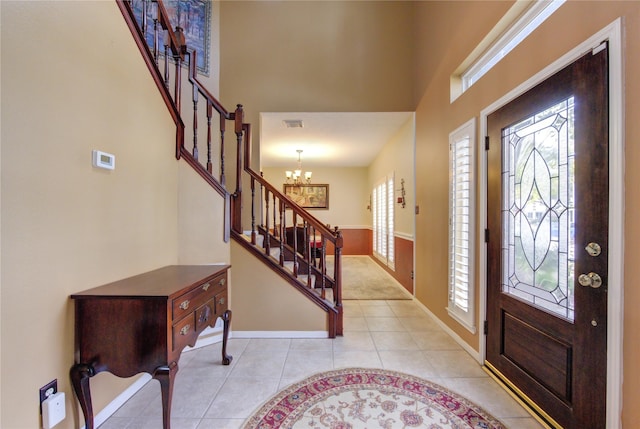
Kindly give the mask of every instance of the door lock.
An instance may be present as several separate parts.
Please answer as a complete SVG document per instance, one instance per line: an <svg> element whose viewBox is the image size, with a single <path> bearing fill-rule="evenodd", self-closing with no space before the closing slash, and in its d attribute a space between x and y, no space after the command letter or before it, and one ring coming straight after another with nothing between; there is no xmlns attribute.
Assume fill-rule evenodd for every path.
<svg viewBox="0 0 640 429"><path fill-rule="evenodd" d="M601 247L598 243L592 242L590 242L585 248L586 251L590 256L595 257L599 256L601 253Z"/></svg>
<svg viewBox="0 0 640 429"><path fill-rule="evenodd" d="M601 287L602 283L602 279L597 273L591 272L588 274L580 274L578 281L582 286L589 286L593 288L597 288Z"/></svg>

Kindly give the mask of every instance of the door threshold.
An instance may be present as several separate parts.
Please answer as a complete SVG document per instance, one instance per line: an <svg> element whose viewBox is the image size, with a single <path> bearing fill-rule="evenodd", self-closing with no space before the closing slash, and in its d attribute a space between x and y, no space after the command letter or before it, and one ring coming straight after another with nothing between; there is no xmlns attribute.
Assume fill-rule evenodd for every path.
<svg viewBox="0 0 640 429"><path fill-rule="evenodd" d="M559 424L550 416L529 398L519 389L514 385L492 365L489 362L485 361L482 369L495 381L533 417L536 420L546 429L563 429L561 425Z"/></svg>

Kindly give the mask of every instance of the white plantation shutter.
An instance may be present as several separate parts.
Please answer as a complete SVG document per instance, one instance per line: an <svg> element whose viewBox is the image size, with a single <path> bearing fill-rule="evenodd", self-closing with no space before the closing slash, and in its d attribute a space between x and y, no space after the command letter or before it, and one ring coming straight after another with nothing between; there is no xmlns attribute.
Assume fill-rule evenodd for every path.
<svg viewBox="0 0 640 429"><path fill-rule="evenodd" d="M380 234L379 230L378 209L377 210L378 204L378 197L377 193L378 191L377 187L374 187L372 194L371 210L373 215L373 241L372 239L373 247L373 251L375 255L375 253L379 247L378 241Z"/></svg>
<svg viewBox="0 0 640 429"><path fill-rule="evenodd" d="M387 205L387 265L394 269L394 178L392 174L387 180L387 192L388 196Z"/></svg>
<svg viewBox="0 0 640 429"><path fill-rule="evenodd" d="M474 331L473 272L473 251L475 243L473 234L475 218L474 195L475 184L474 180L475 148L475 120L471 120L450 135L450 154L449 173L450 177L449 192L449 300L448 310L450 314L470 330Z"/></svg>
<svg viewBox="0 0 640 429"><path fill-rule="evenodd" d="M382 180L379 184L374 187L372 194L373 230L373 254L384 263L394 269L394 203L393 174Z"/></svg>

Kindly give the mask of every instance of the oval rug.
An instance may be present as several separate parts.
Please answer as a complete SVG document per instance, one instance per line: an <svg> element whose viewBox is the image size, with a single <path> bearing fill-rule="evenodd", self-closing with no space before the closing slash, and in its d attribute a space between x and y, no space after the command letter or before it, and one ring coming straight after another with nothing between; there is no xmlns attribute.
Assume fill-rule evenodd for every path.
<svg viewBox="0 0 640 429"><path fill-rule="evenodd" d="M500 422L481 408L462 397L438 385L411 375L381 369L347 368L317 374L284 389L269 400L246 421L243 429L327 429L375 429L416 428L439 429L504 429Z"/></svg>

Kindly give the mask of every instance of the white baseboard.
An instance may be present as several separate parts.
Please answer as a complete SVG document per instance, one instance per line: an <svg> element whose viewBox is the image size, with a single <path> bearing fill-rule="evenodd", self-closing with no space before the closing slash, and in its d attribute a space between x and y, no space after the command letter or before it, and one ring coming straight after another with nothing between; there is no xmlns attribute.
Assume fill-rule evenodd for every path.
<svg viewBox="0 0 640 429"><path fill-rule="evenodd" d="M326 331L234 331L232 337L235 338L289 338L293 339L304 338L328 338L328 335Z"/></svg>
<svg viewBox="0 0 640 429"><path fill-rule="evenodd" d="M94 427L98 427L104 423L111 416L149 381L152 379L151 375L147 373L143 373L141 377L121 393L102 410L94 416ZM86 429L86 424L81 427L81 429Z"/></svg>

